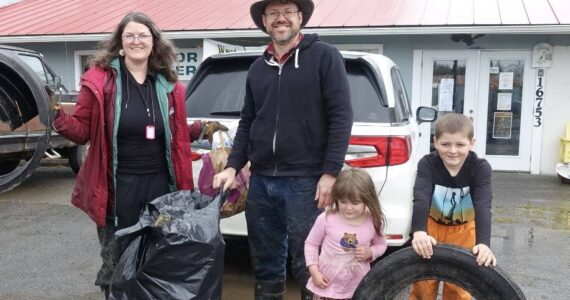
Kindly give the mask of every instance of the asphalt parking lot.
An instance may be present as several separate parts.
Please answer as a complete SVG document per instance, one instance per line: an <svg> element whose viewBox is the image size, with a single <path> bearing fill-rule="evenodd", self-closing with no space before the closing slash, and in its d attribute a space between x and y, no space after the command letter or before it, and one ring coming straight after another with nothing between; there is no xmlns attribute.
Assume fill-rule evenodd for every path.
<svg viewBox="0 0 570 300"><path fill-rule="evenodd" d="M98 255L99 248L93 224L82 212L70 205L68 200L73 186L74 174L69 168L59 165L42 166L25 182L14 190L0 195L0 300L49 299L104 299L93 283L100 262ZM491 243L500 265L524 291L528 299L567 299L568 279L570 275L570 185L561 183L556 177L509 173L494 173L493 229ZM232 242L226 251L232 255L226 259L224 278L224 299L252 299L252 285L246 247L240 242ZM289 282L287 299L299 299L298 285Z"/></svg>

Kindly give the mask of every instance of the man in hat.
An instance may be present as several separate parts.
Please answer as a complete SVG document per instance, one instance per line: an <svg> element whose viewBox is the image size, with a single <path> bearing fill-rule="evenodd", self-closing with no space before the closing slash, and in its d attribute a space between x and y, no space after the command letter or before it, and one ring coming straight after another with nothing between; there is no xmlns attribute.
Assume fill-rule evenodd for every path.
<svg viewBox="0 0 570 300"><path fill-rule="evenodd" d="M299 31L307 24L314 10L314 3L310 0L262 0L251 4L250 11L254 24L270 36L272 41L261 56L250 67L246 83L246 93L234 144L225 170L214 178L214 187L231 188L235 182L235 175L247 162L251 162L251 177L245 211L248 229L248 236L255 277L255 299L284 299L287 255L291 256L291 271L303 288L302 299L311 299L312 295L304 288L309 277L304 258L304 242L316 218L324 207L332 203L330 193L335 180L343 165L352 126L352 111L348 81L342 56L336 48L319 40L317 34L303 34Z"/></svg>

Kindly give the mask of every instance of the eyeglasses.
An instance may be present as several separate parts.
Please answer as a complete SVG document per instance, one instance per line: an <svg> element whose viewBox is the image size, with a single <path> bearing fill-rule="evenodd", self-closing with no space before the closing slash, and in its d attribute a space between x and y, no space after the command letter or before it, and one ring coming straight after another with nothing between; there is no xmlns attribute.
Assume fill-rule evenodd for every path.
<svg viewBox="0 0 570 300"><path fill-rule="evenodd" d="M284 11L286 12L272 11L274 12L269 12L271 13L264 14L267 18L272 20L277 19L278 19L280 15L283 15L285 18L290 19L297 13L301 11Z"/></svg>
<svg viewBox="0 0 570 300"><path fill-rule="evenodd" d="M150 34L145 34L137 35L127 34L122 36L123 40L130 43L135 41L137 39L141 42L147 42L151 40L152 39L152 35Z"/></svg>

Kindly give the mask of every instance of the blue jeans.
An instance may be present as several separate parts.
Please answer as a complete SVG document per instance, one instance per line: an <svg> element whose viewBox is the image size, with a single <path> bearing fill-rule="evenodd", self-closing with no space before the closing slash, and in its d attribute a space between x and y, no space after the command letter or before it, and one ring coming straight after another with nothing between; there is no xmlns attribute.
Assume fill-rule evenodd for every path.
<svg viewBox="0 0 570 300"><path fill-rule="evenodd" d="M304 251L304 242L316 219L323 209L317 209L317 203L314 199L319 176L299 177L272 177L257 175L251 175L248 196L245 209L251 258L253 266L255 281L285 282L286 278L286 267L288 251L291 256L291 270L293 275L303 287L309 278L309 274L305 264Z"/></svg>

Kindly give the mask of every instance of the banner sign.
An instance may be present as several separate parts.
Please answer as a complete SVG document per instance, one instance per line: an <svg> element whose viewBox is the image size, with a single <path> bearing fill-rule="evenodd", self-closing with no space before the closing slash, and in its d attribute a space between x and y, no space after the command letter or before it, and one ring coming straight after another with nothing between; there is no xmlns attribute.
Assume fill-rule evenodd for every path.
<svg viewBox="0 0 570 300"><path fill-rule="evenodd" d="M202 61L202 49L198 48L188 48L184 49L178 49L177 56L177 64L175 67L180 81L189 81L195 73L199 65Z"/></svg>
<svg viewBox="0 0 570 300"><path fill-rule="evenodd" d="M203 39L203 60L210 56L216 54L235 52L241 51L245 51L245 47L242 46L229 44L209 39Z"/></svg>
<svg viewBox="0 0 570 300"><path fill-rule="evenodd" d="M203 39L203 47L199 48L188 48L178 49L177 56L177 65L175 67L180 81L189 81L195 73L199 65L208 57L215 54L242 51L246 51L243 46L229 44L209 39Z"/></svg>

